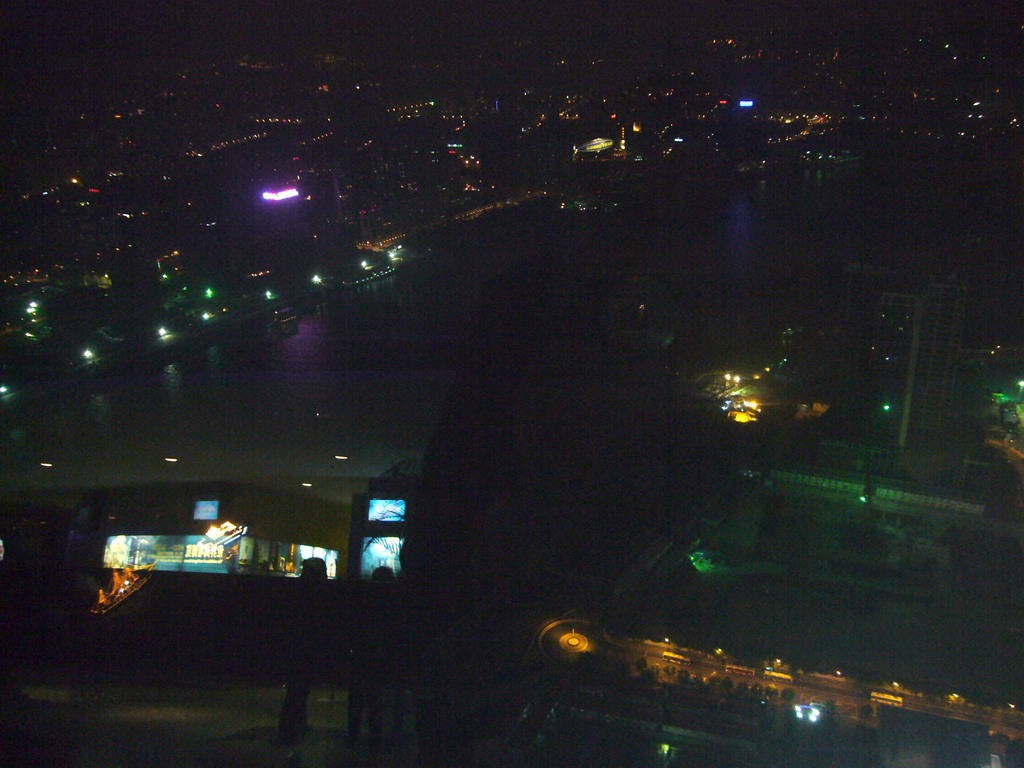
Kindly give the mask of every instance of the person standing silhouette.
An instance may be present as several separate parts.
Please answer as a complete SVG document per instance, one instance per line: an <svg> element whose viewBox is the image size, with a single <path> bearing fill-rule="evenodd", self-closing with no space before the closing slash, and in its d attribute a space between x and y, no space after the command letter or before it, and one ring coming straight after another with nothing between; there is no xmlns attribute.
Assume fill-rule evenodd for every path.
<svg viewBox="0 0 1024 768"><path fill-rule="evenodd" d="M279 716L278 738L281 743L290 746L298 744L304 736L307 726L307 705L312 682L313 656L310 645L317 640L314 636L316 603L310 581L325 581L327 577L326 562L321 558L315 557L303 560L300 581L306 582L300 590L295 627L299 632L299 642L293 644L291 652L288 656L285 674L286 694Z"/></svg>
<svg viewBox="0 0 1024 768"><path fill-rule="evenodd" d="M390 679L395 628L392 624L392 592L396 578L393 570L385 565L374 569L371 580L377 586L368 594L369 600L363 606L364 613L355 624L350 646L350 658L351 664L349 678L347 743L354 745L362 729L362 722L365 715L372 747L379 745L383 730L385 688Z"/></svg>

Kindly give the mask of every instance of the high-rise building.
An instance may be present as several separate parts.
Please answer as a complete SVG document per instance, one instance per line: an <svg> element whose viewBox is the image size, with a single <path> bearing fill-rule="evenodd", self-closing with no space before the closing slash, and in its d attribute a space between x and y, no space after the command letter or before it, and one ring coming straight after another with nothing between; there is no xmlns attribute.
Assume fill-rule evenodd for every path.
<svg viewBox="0 0 1024 768"><path fill-rule="evenodd" d="M917 294L897 293L882 293L876 318L871 355L877 422L880 426L874 430L874 438L899 448L921 445L948 434L956 414L957 359L960 348L965 307L964 287L953 278L943 282L930 284Z"/></svg>
<svg viewBox="0 0 1024 768"><path fill-rule="evenodd" d="M910 383L911 396L909 414L908 434L911 439L928 439L949 435L950 425L955 421L957 410L957 363L961 345L965 307L965 292L962 286L952 280L930 285L919 298L919 316L915 341L914 377Z"/></svg>

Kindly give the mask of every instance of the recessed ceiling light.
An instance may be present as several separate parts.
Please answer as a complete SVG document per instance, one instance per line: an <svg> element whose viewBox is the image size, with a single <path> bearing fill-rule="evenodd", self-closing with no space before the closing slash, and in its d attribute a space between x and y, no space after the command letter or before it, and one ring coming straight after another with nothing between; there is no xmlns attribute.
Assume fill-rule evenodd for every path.
<svg viewBox="0 0 1024 768"><path fill-rule="evenodd" d="M49 468L53 466L53 464L48 462L40 462L40 466Z"/></svg>
<svg viewBox="0 0 1024 768"><path fill-rule="evenodd" d="M333 457L337 460L347 460L348 458L347 456L341 455L336 455Z"/></svg>
<svg viewBox="0 0 1024 768"><path fill-rule="evenodd" d="M307 482L303 482L302 485L304 487L312 487L312 483Z"/></svg>
<svg viewBox="0 0 1024 768"><path fill-rule="evenodd" d="M166 457L163 459L167 462L169 462L173 463L178 461L178 459L176 458L170 457Z"/></svg>

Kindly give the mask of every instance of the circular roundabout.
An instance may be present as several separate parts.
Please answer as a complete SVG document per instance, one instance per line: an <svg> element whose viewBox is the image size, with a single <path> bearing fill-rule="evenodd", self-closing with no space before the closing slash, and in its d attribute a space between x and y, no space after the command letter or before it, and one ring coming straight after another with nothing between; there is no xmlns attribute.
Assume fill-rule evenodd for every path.
<svg viewBox="0 0 1024 768"><path fill-rule="evenodd" d="M559 639L559 644L561 648L567 651L576 653L586 651L590 644L589 639L584 635L570 629L570 632L562 635Z"/></svg>
<svg viewBox="0 0 1024 768"><path fill-rule="evenodd" d="M597 651L599 632L589 621L582 619L564 619L552 621L542 628L537 637L537 645L543 656L550 661L562 665L574 665L583 653L593 653Z"/></svg>

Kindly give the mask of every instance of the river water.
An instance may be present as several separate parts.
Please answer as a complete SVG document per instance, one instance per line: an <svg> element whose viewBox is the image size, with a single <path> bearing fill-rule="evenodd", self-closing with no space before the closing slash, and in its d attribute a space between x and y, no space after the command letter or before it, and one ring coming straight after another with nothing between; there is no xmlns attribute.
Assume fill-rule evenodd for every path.
<svg viewBox="0 0 1024 768"><path fill-rule="evenodd" d="M260 338L224 343L154 370L56 380L0 401L0 482L11 489L151 480L274 477L290 487L340 476L372 477L400 460L421 457L442 411L462 341L472 326L486 280L525 258L586 258L600 250L617 252L637 264L672 270L709 269L728 276L732 303L763 323L771 318L827 318L839 303L843 263L850 260L883 263L897 271L959 272L969 285L971 300L965 345L1013 343L1024 327L1024 311L1016 298L1021 282L1021 172L1009 158L962 155L954 164L927 152L904 158L891 151L849 167L808 169L758 178L695 179L647 189L618 212L603 214L560 211L550 201L502 211L427 236L433 250L360 297L330 295L318 312L302 317L296 335L276 340Z"/></svg>

